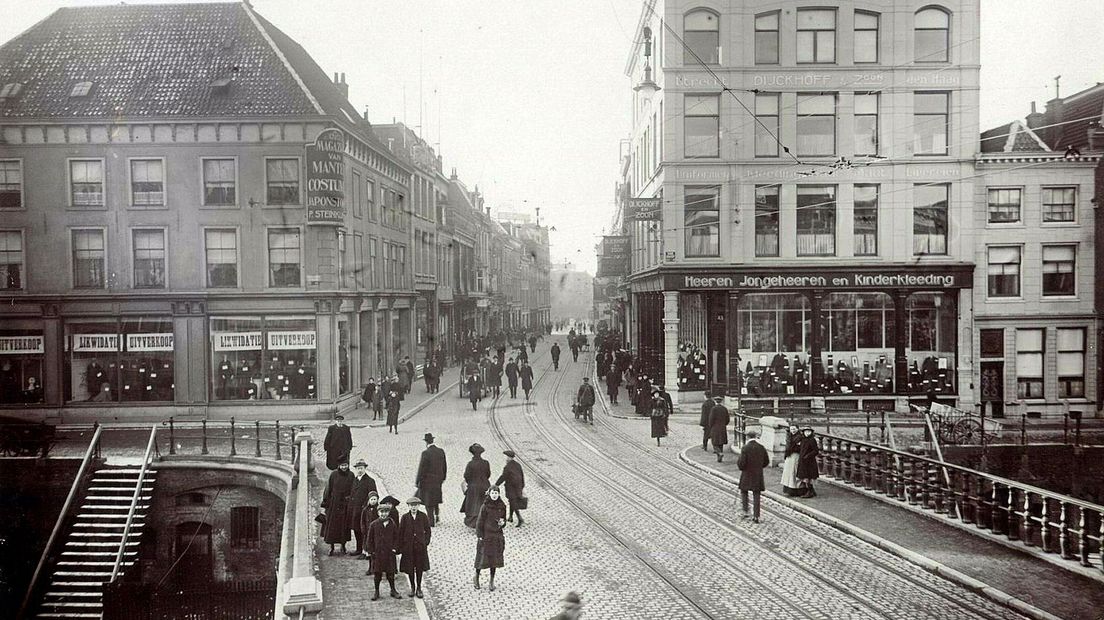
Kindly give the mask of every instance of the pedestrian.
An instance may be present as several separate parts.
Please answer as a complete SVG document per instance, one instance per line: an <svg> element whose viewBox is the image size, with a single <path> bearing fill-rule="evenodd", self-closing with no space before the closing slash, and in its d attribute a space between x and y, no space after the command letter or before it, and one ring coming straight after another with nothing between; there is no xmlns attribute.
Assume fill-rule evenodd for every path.
<svg viewBox="0 0 1104 620"><path fill-rule="evenodd" d="M805 427L802 431L802 437L799 451L796 475L800 482L800 489L797 497L812 498L817 496L812 482L819 478L819 471L817 457L820 451L814 430L810 427Z"/></svg>
<svg viewBox="0 0 1104 620"><path fill-rule="evenodd" d="M384 418L384 411L386 391L389 385L385 378L381 377L381 383L375 391L372 402L373 416L373 420Z"/></svg>
<svg viewBox="0 0 1104 620"><path fill-rule="evenodd" d="M486 379L488 390L491 396L497 398L500 394L501 383L503 368L497 361L491 361L486 370Z"/></svg>
<svg viewBox="0 0 1104 620"><path fill-rule="evenodd" d="M447 461L445 452L434 444L436 438L430 433L426 433L423 438L426 446L421 455L415 481L418 496L422 501L430 521L430 525L434 526L440 522L440 513L439 506L443 500L442 485L447 476Z"/></svg>
<svg viewBox="0 0 1104 620"><path fill-rule="evenodd" d="M410 357L405 355L404 360L404 368L406 372L405 392L409 394L412 390L412 384L415 374L415 367Z"/></svg>
<svg viewBox="0 0 1104 620"><path fill-rule="evenodd" d="M788 427L784 456L784 460L781 479L784 494L788 496L795 496L800 494L800 485L797 475L797 467L803 437L797 426L792 424Z"/></svg>
<svg viewBox="0 0 1104 620"><path fill-rule="evenodd" d="M596 401L596 394L594 388L590 383L588 377L583 377L582 382L576 394L576 406L578 413L582 415L585 421L589 422L593 426L593 407Z"/></svg>
<svg viewBox="0 0 1104 620"><path fill-rule="evenodd" d="M378 387L375 382L374 378L370 377L364 387L362 393L360 403L358 403L357 407L358 409L362 402L366 408L372 407L373 400Z"/></svg>
<svg viewBox="0 0 1104 620"><path fill-rule="evenodd" d="M714 402L708 391L706 391L704 400L701 406L699 421L699 425L702 429L702 450L707 452L710 433L710 428L711 412Z"/></svg>
<svg viewBox="0 0 1104 620"><path fill-rule="evenodd" d="M495 591L495 583L496 569L504 567L504 549L505 543L503 531L506 521L506 507L500 498L500 492L498 486L491 486L486 491L485 498L478 513L476 529L477 537L477 544L475 566L475 574L473 582L475 589L480 589L480 577L482 569L490 569L490 580L488 586L489 591Z"/></svg>
<svg viewBox="0 0 1104 620"><path fill-rule="evenodd" d="M405 395L409 390L409 383L412 377L412 373L408 369L406 362L406 358L404 356L396 365L395 372L397 380L399 384L398 391Z"/></svg>
<svg viewBox="0 0 1104 620"><path fill-rule="evenodd" d="M673 401L669 393L666 392L664 385L659 385L656 389L656 394L663 402L667 412L665 418L667 425L667 431L670 431L669 425L670 415L673 414Z"/></svg>
<svg viewBox="0 0 1104 620"><path fill-rule="evenodd" d="M369 525L367 539L367 547L369 555L370 565L368 573L374 576L374 594L371 598L372 602L380 599L379 589L383 576L386 575L390 589L390 597L398 599L403 597L395 590L395 581L396 563L395 554L399 544L398 526L395 522L391 504L381 501L378 508L378 518Z"/></svg>
<svg viewBox="0 0 1104 620"><path fill-rule="evenodd" d="M374 490L369 492L368 497L358 516L358 525L365 538L360 560L369 560L369 555L366 538L368 530L372 522L378 518L379 494Z"/></svg>
<svg viewBox="0 0 1104 620"><path fill-rule="evenodd" d="M606 386L608 395L609 395L611 404L616 405L618 404L619 389L621 382L621 374L616 368L611 366L605 377Z"/></svg>
<svg viewBox="0 0 1104 620"><path fill-rule="evenodd" d="M569 591L560 601L562 608L560 612L549 620L576 620L581 617L583 613L582 608L583 606L580 595L574 591Z"/></svg>
<svg viewBox="0 0 1104 620"><path fill-rule="evenodd" d="M507 450L502 453L507 457L502 473L495 482L495 486L504 487L506 497L509 507L508 521L513 522L516 513L517 519L516 527L521 527L524 521L520 512L527 507L527 500L524 496L524 490L525 482L524 473L520 465L516 460L516 453L512 450Z"/></svg>
<svg viewBox="0 0 1104 620"><path fill-rule="evenodd" d="M423 502L415 496L407 500L409 511L401 516L399 520L398 541L397 549L401 556L399 570L407 575L410 583L410 597L423 598L421 586L424 572L430 569L428 550L432 535L430 518L418 508Z"/></svg>
<svg viewBox="0 0 1104 620"><path fill-rule="evenodd" d="M398 391L403 389L401 385L396 387L393 383L393 388L389 393L387 401L387 417L386 421L389 434L393 431L396 435L398 433L399 413L401 402L401 393Z"/></svg>
<svg viewBox="0 0 1104 620"><path fill-rule="evenodd" d="M477 410L477 403L482 399L482 383L475 369L473 369L465 382L465 388L473 410Z"/></svg>
<svg viewBox="0 0 1104 620"><path fill-rule="evenodd" d="M710 440L717 458L717 462L722 462L724 454L724 447L727 443L727 427L731 420L731 415L729 411L723 404L721 396L714 397L714 404L710 413Z"/></svg>
<svg viewBox="0 0 1104 620"><path fill-rule="evenodd" d="M427 361L423 368L423 377L426 393L433 393L433 370L435 363L435 358Z"/></svg>
<svg viewBox="0 0 1104 620"><path fill-rule="evenodd" d="M334 423L328 429L324 441L324 449L327 455L326 462L327 468L332 471L338 468L339 464L343 458L347 466L349 455L353 445L351 429L344 424L344 416L339 414L334 416Z"/></svg>
<svg viewBox="0 0 1104 620"><path fill-rule="evenodd" d="M352 529L356 546L355 552L350 552L349 555L360 555L364 549L364 539L367 531L361 527L361 514L371 492L376 491L376 484L373 478L366 474L367 463L363 459L359 459L354 466L354 476L346 509L347 514L346 518Z"/></svg>
<svg viewBox="0 0 1104 620"><path fill-rule="evenodd" d="M465 495L461 510L465 515L465 525L472 528L476 527L477 517L486 491L490 485L490 478L491 472L489 463L480 456L485 450L480 444L474 443L469 448L472 458L465 467L462 489Z"/></svg>
<svg viewBox="0 0 1104 620"><path fill-rule="evenodd" d="M519 371L519 376L521 380L521 386L525 394L525 400L528 401L532 390L534 377L532 367L528 365L527 361L523 360Z"/></svg>
<svg viewBox="0 0 1104 620"><path fill-rule="evenodd" d="M573 335L569 340L569 345L572 352L573 362L577 362L580 345L578 338Z"/></svg>
<svg viewBox="0 0 1104 620"><path fill-rule="evenodd" d="M336 545L340 545L342 555L347 553L346 545L350 538L351 525L348 521L348 503L354 476L349 470L349 464L347 455L340 459L335 470L330 474L322 500L321 506L325 511L325 520L323 528L323 536L325 543L330 545L329 556L336 555Z"/></svg>
<svg viewBox="0 0 1104 620"><path fill-rule="evenodd" d="M651 429L651 437L656 439L657 446L661 445L659 440L667 435L667 417L668 411L663 400L657 394L650 399L651 405L650 409ZM638 400L642 402L650 400L643 395L641 395Z"/></svg>
<svg viewBox="0 0 1104 620"><path fill-rule="evenodd" d="M535 349L537 341L537 337L534 335L530 335L529 339L528 339L530 346L530 351L535 353Z"/></svg>
<svg viewBox="0 0 1104 620"><path fill-rule="evenodd" d="M652 384L646 375L640 378L637 383L636 414L644 416L650 416L654 398L652 390Z"/></svg>
<svg viewBox="0 0 1104 620"><path fill-rule="evenodd" d="M550 350L551 355L553 362L554 370L558 371L559 367L559 361L561 353L561 349L558 342L554 342Z"/></svg>
<svg viewBox="0 0 1104 620"><path fill-rule="evenodd" d="M747 519L748 511L748 497L749 491L753 496L753 513L752 520L755 524L760 522L760 515L761 493L765 490L764 471L770 461L768 452L757 440L758 432L750 429L747 433L747 443L743 446L736 465L741 472L739 483L741 495L743 517Z"/></svg>
<svg viewBox="0 0 1104 620"><path fill-rule="evenodd" d="M511 357L504 370L508 381L508 385L510 390L511 398L516 398L516 394L518 385L519 367L514 358Z"/></svg>

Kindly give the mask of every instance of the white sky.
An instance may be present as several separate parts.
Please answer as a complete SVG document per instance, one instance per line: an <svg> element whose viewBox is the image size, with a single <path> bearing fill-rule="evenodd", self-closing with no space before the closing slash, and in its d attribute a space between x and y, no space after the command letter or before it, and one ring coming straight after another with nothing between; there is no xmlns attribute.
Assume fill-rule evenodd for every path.
<svg viewBox="0 0 1104 620"><path fill-rule="evenodd" d="M612 216L614 189L618 176L619 141L630 131L630 85L623 73L632 31L640 14L641 0L527 0L520 2L465 0L253 0L255 9L300 43L329 74L345 71L352 103L377 123L404 120L440 148L447 172L454 166L467 185L478 185L494 210L530 212L540 206L542 221L557 228L551 235L553 261L570 261L592 272L595 264L594 246ZM1104 79L1104 3L1100 0L982 0L981 127L985 129L1025 116L1033 99L1042 104L1054 96L1052 77L1062 74L1062 94L1071 94ZM0 42L5 42L62 6L115 3L102 0L0 0Z"/></svg>

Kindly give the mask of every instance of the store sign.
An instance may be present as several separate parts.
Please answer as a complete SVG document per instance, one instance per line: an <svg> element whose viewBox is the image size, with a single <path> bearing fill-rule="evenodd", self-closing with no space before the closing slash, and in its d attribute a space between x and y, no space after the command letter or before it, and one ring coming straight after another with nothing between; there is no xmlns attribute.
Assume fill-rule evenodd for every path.
<svg viewBox="0 0 1104 620"><path fill-rule="evenodd" d="M213 334L214 346L214 350L219 351L237 351L260 350L263 348L263 333L259 331L253 332L217 332Z"/></svg>
<svg viewBox="0 0 1104 620"><path fill-rule="evenodd" d="M268 331L268 350L291 350L316 349L316 331Z"/></svg>
<svg viewBox="0 0 1104 620"><path fill-rule="evenodd" d="M341 225L345 218L345 194L344 190L345 174L344 154L345 150L345 137L341 130L330 128L320 133L314 143L306 145L306 193L307 223L318 225Z"/></svg>
<svg viewBox="0 0 1104 620"><path fill-rule="evenodd" d="M630 237L622 235L617 236L605 236L602 240L597 272L597 277L620 276L628 276L630 264Z"/></svg>
<svg viewBox="0 0 1104 620"><path fill-rule="evenodd" d="M625 211L625 221L657 221L661 220L661 198L630 198L626 200Z"/></svg>
<svg viewBox="0 0 1104 620"><path fill-rule="evenodd" d="M120 336L117 334L77 334L71 336L72 340L72 350L75 352L119 352Z"/></svg>
<svg viewBox="0 0 1104 620"><path fill-rule="evenodd" d="M33 354L40 354L44 353L44 336L16 336L14 337L0 337L0 355Z"/></svg>
<svg viewBox="0 0 1104 620"><path fill-rule="evenodd" d="M145 334L127 334L126 339L126 351L137 352L174 351L174 335L171 333L147 333Z"/></svg>
<svg viewBox="0 0 1104 620"><path fill-rule="evenodd" d="M666 274L665 286L668 290L687 289L779 290L796 289L876 289L899 288L924 289L965 288L972 286L972 270L958 270L953 271L903 272L870 273L864 272L830 271L794 274L739 273L728 275L698 275Z"/></svg>

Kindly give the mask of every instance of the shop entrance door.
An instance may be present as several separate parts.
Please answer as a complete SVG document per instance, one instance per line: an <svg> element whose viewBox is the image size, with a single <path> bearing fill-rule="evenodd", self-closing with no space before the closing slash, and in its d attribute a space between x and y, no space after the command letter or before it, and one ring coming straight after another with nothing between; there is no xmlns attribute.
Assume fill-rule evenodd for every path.
<svg viewBox="0 0 1104 620"><path fill-rule="evenodd" d="M981 366L981 400L991 416L996 417L1004 417L1004 361L982 361Z"/></svg>
<svg viewBox="0 0 1104 620"><path fill-rule="evenodd" d="M707 353L709 362L709 385L711 394L724 394L727 387L727 368L728 364L726 320L728 297L727 292L709 295L707 304L708 322L708 349Z"/></svg>

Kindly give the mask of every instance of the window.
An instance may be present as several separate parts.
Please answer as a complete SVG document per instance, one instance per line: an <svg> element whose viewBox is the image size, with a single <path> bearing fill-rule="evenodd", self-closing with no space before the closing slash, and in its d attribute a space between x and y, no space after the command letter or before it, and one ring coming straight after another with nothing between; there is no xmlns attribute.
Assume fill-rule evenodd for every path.
<svg viewBox="0 0 1104 620"><path fill-rule="evenodd" d="M376 211L376 204L375 200L376 196L375 191L375 183L370 180L366 182L365 197L366 207L369 219L374 222L377 218Z"/></svg>
<svg viewBox="0 0 1104 620"><path fill-rule="evenodd" d="M1034 398L1043 398L1044 329L1016 329L1016 357L1017 395L1019 399Z"/></svg>
<svg viewBox="0 0 1104 620"><path fill-rule="evenodd" d="M1042 188L1042 204L1043 222L1071 222L1075 221L1076 187L1058 187L1056 188Z"/></svg>
<svg viewBox="0 0 1104 620"><path fill-rule="evenodd" d="M719 15L707 10L695 10L685 14L683 35L684 49L684 64L719 64L720 60L719 35Z"/></svg>
<svg viewBox="0 0 1104 620"><path fill-rule="evenodd" d="M1063 245L1061 246L1043 246L1042 251L1043 268L1042 295L1047 296L1071 296L1075 294L1075 281L1076 245Z"/></svg>
<svg viewBox="0 0 1104 620"><path fill-rule="evenodd" d="M779 186L775 185L757 186L755 190L755 256L770 257L779 256L779 228L780 224L779 213Z"/></svg>
<svg viewBox="0 0 1104 620"><path fill-rule="evenodd" d="M1004 329L982 329L980 332L980 354L982 358L1004 358Z"/></svg>
<svg viewBox="0 0 1104 620"><path fill-rule="evenodd" d="M755 124L755 157L777 157L779 153L777 136L779 132L779 94L755 94L755 113L757 122Z"/></svg>
<svg viewBox="0 0 1104 620"><path fill-rule="evenodd" d="M719 95L685 95L684 100L684 127L685 139L684 154L687 158L710 157L719 157Z"/></svg>
<svg viewBox="0 0 1104 620"><path fill-rule="evenodd" d="M879 30L879 15L875 13L860 12L856 11L854 18L854 63L878 63Z"/></svg>
<svg viewBox="0 0 1104 620"><path fill-rule="evenodd" d="M300 201L299 161L295 158L275 158L266 160L266 205L297 205Z"/></svg>
<svg viewBox="0 0 1104 620"><path fill-rule="evenodd" d="M874 156L878 154L878 128L879 95L874 93L856 94L854 98L854 121L855 135L854 154L864 156Z"/></svg>
<svg viewBox="0 0 1104 620"><path fill-rule="evenodd" d="M346 232L338 230L337 235L338 256L337 261L337 284L339 288L343 288L347 287L346 278L347 245Z"/></svg>
<svg viewBox="0 0 1104 620"><path fill-rule="evenodd" d="M814 186L805 185L797 187L797 255L802 256L835 256L836 186Z"/></svg>
<svg viewBox="0 0 1104 620"><path fill-rule="evenodd" d="M0 290L23 290L23 267L24 261L22 232L17 230L5 230L0 232Z"/></svg>
<svg viewBox="0 0 1104 620"><path fill-rule="evenodd" d="M913 238L915 255L940 255L947 254L949 185L925 185L914 186L914 223Z"/></svg>
<svg viewBox="0 0 1104 620"><path fill-rule="evenodd" d="M1085 328L1058 328L1057 333L1057 357L1058 393L1059 398L1083 398L1085 394L1084 368L1085 364Z"/></svg>
<svg viewBox="0 0 1104 620"><path fill-rule="evenodd" d="M1020 221L1021 213L1021 190L1013 188L1006 189L989 188L988 193L988 223L1014 223Z"/></svg>
<svg viewBox="0 0 1104 620"><path fill-rule="evenodd" d="M156 207L165 205L164 182L164 168L163 161L159 159L135 159L130 161L131 183L131 205L138 207Z"/></svg>
<svg viewBox="0 0 1104 620"><path fill-rule="evenodd" d="M686 257L715 256L719 255L719 186L686 186L684 199L686 236Z"/></svg>
<svg viewBox="0 0 1104 620"><path fill-rule="evenodd" d="M777 11L755 17L755 64L779 64L779 14Z"/></svg>
<svg viewBox="0 0 1104 620"><path fill-rule="evenodd" d="M914 49L916 62L947 62L949 58L949 14L942 10L935 8L926 8L917 12L915 16L915 42Z"/></svg>
<svg viewBox="0 0 1104 620"><path fill-rule="evenodd" d="M204 206L231 206L236 205L237 198L236 193L236 163L234 159L203 159L202 166L204 193L203 199Z"/></svg>
<svg viewBox="0 0 1104 620"><path fill-rule="evenodd" d="M232 288L238 286L237 250L237 232L233 229L205 229L206 276L208 288Z"/></svg>
<svg viewBox="0 0 1104 620"><path fill-rule="evenodd" d="M833 155L835 153L836 99L834 94L811 95L799 94L797 101L797 154L807 156Z"/></svg>
<svg viewBox="0 0 1104 620"><path fill-rule="evenodd" d="M13 99L19 96L22 90L23 84L18 82L5 83L1 89L0 87L0 100Z"/></svg>
<svg viewBox="0 0 1104 620"><path fill-rule="evenodd" d="M916 92L914 96L914 155L948 155L949 113L948 115L949 94L944 92Z"/></svg>
<svg viewBox="0 0 1104 620"><path fill-rule="evenodd" d="M992 298L1020 296L1021 248L1016 246L1008 247L991 247L987 248L988 256L988 296Z"/></svg>
<svg viewBox="0 0 1104 620"><path fill-rule="evenodd" d="M104 288L106 284L105 273L105 254L104 231L100 229L80 229L72 231L72 261L74 288Z"/></svg>
<svg viewBox="0 0 1104 620"><path fill-rule="evenodd" d="M104 206L103 186L104 180L102 160L70 160L70 185L71 205L75 207L87 207Z"/></svg>
<svg viewBox="0 0 1104 620"><path fill-rule="evenodd" d="M377 237L369 237L369 250L368 265L370 280L370 288L379 288L380 283L379 278L378 261L378 252Z"/></svg>
<svg viewBox="0 0 1104 620"><path fill-rule="evenodd" d="M835 63L835 43L836 13L835 9L807 9L798 11L797 20L797 63Z"/></svg>
<svg viewBox="0 0 1104 620"><path fill-rule="evenodd" d="M89 95L94 83L86 80L82 82L79 82L74 85L70 93L70 97L85 97Z"/></svg>
<svg viewBox="0 0 1104 620"><path fill-rule="evenodd" d="M18 209L23 207L23 187L22 162L18 160L0 160L0 209Z"/></svg>
<svg viewBox="0 0 1104 620"><path fill-rule="evenodd" d="M854 189L854 256L876 256L878 252L878 203L879 187L875 185L856 185Z"/></svg>
<svg viewBox="0 0 1104 620"><path fill-rule="evenodd" d="M353 171L351 175L351 204L354 217L362 217L362 181L360 173Z"/></svg>
<svg viewBox="0 0 1104 620"><path fill-rule="evenodd" d="M269 280L269 287L301 287L301 258L300 253L301 241L299 228L273 228L268 230Z"/></svg>
<svg viewBox="0 0 1104 620"><path fill-rule="evenodd" d="M250 506L231 507L231 519L230 538L231 548L258 548L260 544L259 508Z"/></svg>
<svg viewBox="0 0 1104 620"><path fill-rule="evenodd" d="M133 255L134 287L139 288L164 288L166 283L166 262L165 231L160 229L141 229L133 231Z"/></svg>

